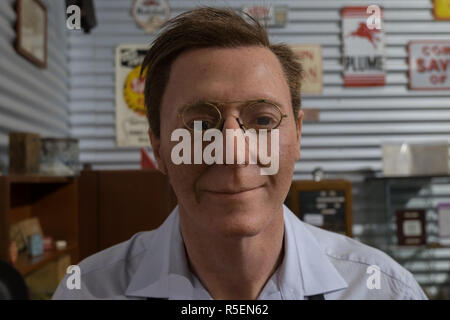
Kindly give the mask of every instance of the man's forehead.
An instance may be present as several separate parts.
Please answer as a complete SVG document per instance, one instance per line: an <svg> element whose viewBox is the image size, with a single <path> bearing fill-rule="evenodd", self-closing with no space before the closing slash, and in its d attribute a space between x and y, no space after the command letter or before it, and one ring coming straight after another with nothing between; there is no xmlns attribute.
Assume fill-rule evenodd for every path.
<svg viewBox="0 0 450 320"><path fill-rule="evenodd" d="M205 72L212 72L220 70L226 75L237 71L241 73L243 69L255 69L259 68L263 65L267 71L274 73L278 73L282 71L281 66L275 54L266 47L256 46L250 46L248 47L226 48L207 48L193 49L183 53L175 59L172 65L172 71L182 71L186 70L206 76Z"/></svg>
<svg viewBox="0 0 450 320"><path fill-rule="evenodd" d="M267 48L254 46L250 47L228 48L207 48L191 50L182 54L173 62L170 73L169 80L164 93L161 106L161 119L175 119L178 112L188 104L194 103L200 100L217 101L243 101L261 99L266 99L274 102L287 112L291 106L289 86L276 56ZM161 121L161 126L164 127L165 121Z"/></svg>
<svg viewBox="0 0 450 320"><path fill-rule="evenodd" d="M176 60L189 58L203 56L215 56L219 55L224 56L238 55L240 56L249 55L253 57L257 54L259 57L268 56L266 57L273 56L276 60L276 57L271 50L267 47L254 45L248 46L226 47L216 47L194 48L190 49L183 52L176 58Z"/></svg>
<svg viewBox="0 0 450 320"><path fill-rule="evenodd" d="M268 48L252 46L254 47L226 48L208 48L192 50L181 55L173 63L167 89L176 91L170 93L182 96L190 101L202 99L224 101L243 100L267 98L275 99L281 94L280 90L288 92L288 86L277 58ZM261 97L264 92L267 97Z"/></svg>

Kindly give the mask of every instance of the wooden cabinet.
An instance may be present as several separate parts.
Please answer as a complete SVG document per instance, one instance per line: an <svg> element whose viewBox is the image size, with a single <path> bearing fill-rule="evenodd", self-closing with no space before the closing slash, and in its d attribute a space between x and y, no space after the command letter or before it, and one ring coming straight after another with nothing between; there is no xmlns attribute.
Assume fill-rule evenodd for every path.
<svg viewBox="0 0 450 320"><path fill-rule="evenodd" d="M39 296L47 298L65 273L65 268L70 264L76 264L88 256L128 239L137 232L155 229L165 220L176 204L176 199L166 176L155 170L95 171L82 171L80 177L4 176L0 176L0 258L8 261L10 226L30 217L38 217L44 235L49 235L55 240L66 240L68 244L67 249L49 251L38 257L30 258L26 252L21 252L15 265L30 286L45 286L45 293ZM56 277L50 276L57 273Z"/></svg>
<svg viewBox="0 0 450 320"><path fill-rule="evenodd" d="M15 266L26 280L38 271L48 267L53 264L55 268L63 260L68 264L78 262L78 178L56 177L26 176L0 176L0 259L9 260L10 227L15 224L25 219L34 217L38 218L44 235L50 236L55 240L67 240L67 247L62 250L45 251L41 256L31 258L26 252L20 252ZM64 269L52 278L52 286L55 286L64 274Z"/></svg>
<svg viewBox="0 0 450 320"><path fill-rule="evenodd" d="M79 179L80 187L80 198L79 217L80 233L79 237L80 259L84 258L118 243L130 239L136 232L152 230L160 226L176 205L176 199L168 180L166 176L162 174L157 170L132 170L106 171L82 171Z"/></svg>

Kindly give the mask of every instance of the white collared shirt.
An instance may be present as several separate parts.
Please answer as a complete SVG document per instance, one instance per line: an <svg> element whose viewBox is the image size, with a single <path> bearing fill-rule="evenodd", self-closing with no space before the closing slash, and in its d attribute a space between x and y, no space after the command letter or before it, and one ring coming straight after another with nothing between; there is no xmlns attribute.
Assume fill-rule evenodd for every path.
<svg viewBox="0 0 450 320"><path fill-rule="evenodd" d="M323 294L325 299L426 299L425 295L409 271L405 269L384 253L350 238L309 225L303 222L285 206L283 206L285 231L284 236L284 254L283 261L264 287L258 299L285 300L306 299L310 296ZM81 289L69 289L66 284L69 274L60 283L52 299L134 299L157 298L180 299L211 299L210 295L198 279L190 271L180 230L178 205L159 228L152 231L136 233L131 239L88 257L79 264L81 271ZM369 266L375 266L378 272L368 273Z"/></svg>

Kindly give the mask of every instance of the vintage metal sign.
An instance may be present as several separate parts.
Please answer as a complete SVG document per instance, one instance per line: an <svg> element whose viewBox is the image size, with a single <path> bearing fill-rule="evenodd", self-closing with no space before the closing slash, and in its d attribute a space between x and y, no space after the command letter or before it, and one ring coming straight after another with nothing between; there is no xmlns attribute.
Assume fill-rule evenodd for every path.
<svg viewBox="0 0 450 320"><path fill-rule="evenodd" d="M421 209L401 209L396 211L397 221L397 229L398 245L411 245L415 246L420 245L425 245L427 237L426 230L426 217L425 210Z"/></svg>
<svg viewBox="0 0 450 320"><path fill-rule="evenodd" d="M322 77L323 77L322 54L322 50L320 45L314 44L301 45L292 45L291 47L294 52L299 59L303 69L303 77L301 85L301 94L322 94L323 84Z"/></svg>
<svg viewBox="0 0 450 320"><path fill-rule="evenodd" d="M450 41L413 41L408 44L409 64L409 83L410 89L419 89L450 90Z"/></svg>
<svg viewBox="0 0 450 320"><path fill-rule="evenodd" d="M371 16L366 7L346 7L341 10L342 20L343 54L343 64L344 86L381 86L385 85L385 37L384 30L375 28L368 22ZM382 11L380 8L380 21L382 17Z"/></svg>
<svg viewBox="0 0 450 320"><path fill-rule="evenodd" d="M148 124L146 116L146 110L144 102L144 91L145 81L144 76L140 78L141 64L148 49L148 45L119 45L116 49L116 60L115 64L116 70L116 140L118 146L125 146L146 147L150 145L148 134Z"/></svg>
<svg viewBox="0 0 450 320"><path fill-rule="evenodd" d="M152 32L156 30L162 26L170 17L170 6L168 0L134 0L131 11L132 15L138 26L139 26L147 32Z"/></svg>
<svg viewBox="0 0 450 320"><path fill-rule="evenodd" d="M255 19L262 25L266 27L283 27L287 24L288 6L279 6L257 5L253 6L245 6L242 11L253 17ZM251 20L245 15L244 13L244 17L247 20Z"/></svg>
<svg viewBox="0 0 450 320"><path fill-rule="evenodd" d="M436 20L450 20L450 0L434 0L434 16Z"/></svg>

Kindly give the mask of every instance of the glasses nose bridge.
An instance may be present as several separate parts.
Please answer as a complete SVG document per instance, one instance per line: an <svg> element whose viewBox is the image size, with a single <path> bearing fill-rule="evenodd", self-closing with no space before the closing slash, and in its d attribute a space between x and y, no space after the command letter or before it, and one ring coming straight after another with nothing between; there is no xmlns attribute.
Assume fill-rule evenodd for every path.
<svg viewBox="0 0 450 320"><path fill-rule="evenodd" d="M230 101L228 102L219 102L215 103L215 107L219 110L219 112L224 119L226 114L227 113L232 113L236 110L239 115L243 108L247 105L243 104L247 102L243 101ZM229 107L234 104L241 104L234 107Z"/></svg>
<svg viewBox="0 0 450 320"><path fill-rule="evenodd" d="M221 131L223 131L224 126L228 119L228 118L232 118L230 120L233 125L232 128L236 130L236 126L233 124L236 124L238 129L243 127L243 122L241 118L241 112L244 107L245 109L245 105L243 105L239 107L229 109L228 106L232 104L236 104L238 103L242 104L246 101L229 101L227 102L219 102L215 103L215 107L216 107L220 115L220 119L218 125L217 123L217 128ZM237 109L237 113L232 112ZM227 112L225 111L228 110Z"/></svg>
<svg viewBox="0 0 450 320"><path fill-rule="evenodd" d="M244 131L244 127L242 123L242 120L238 117L230 115L229 117L224 117L222 116L218 124L217 125L217 129L223 132L223 131L225 127L225 123L229 124L231 125L227 125L226 129L243 129Z"/></svg>

